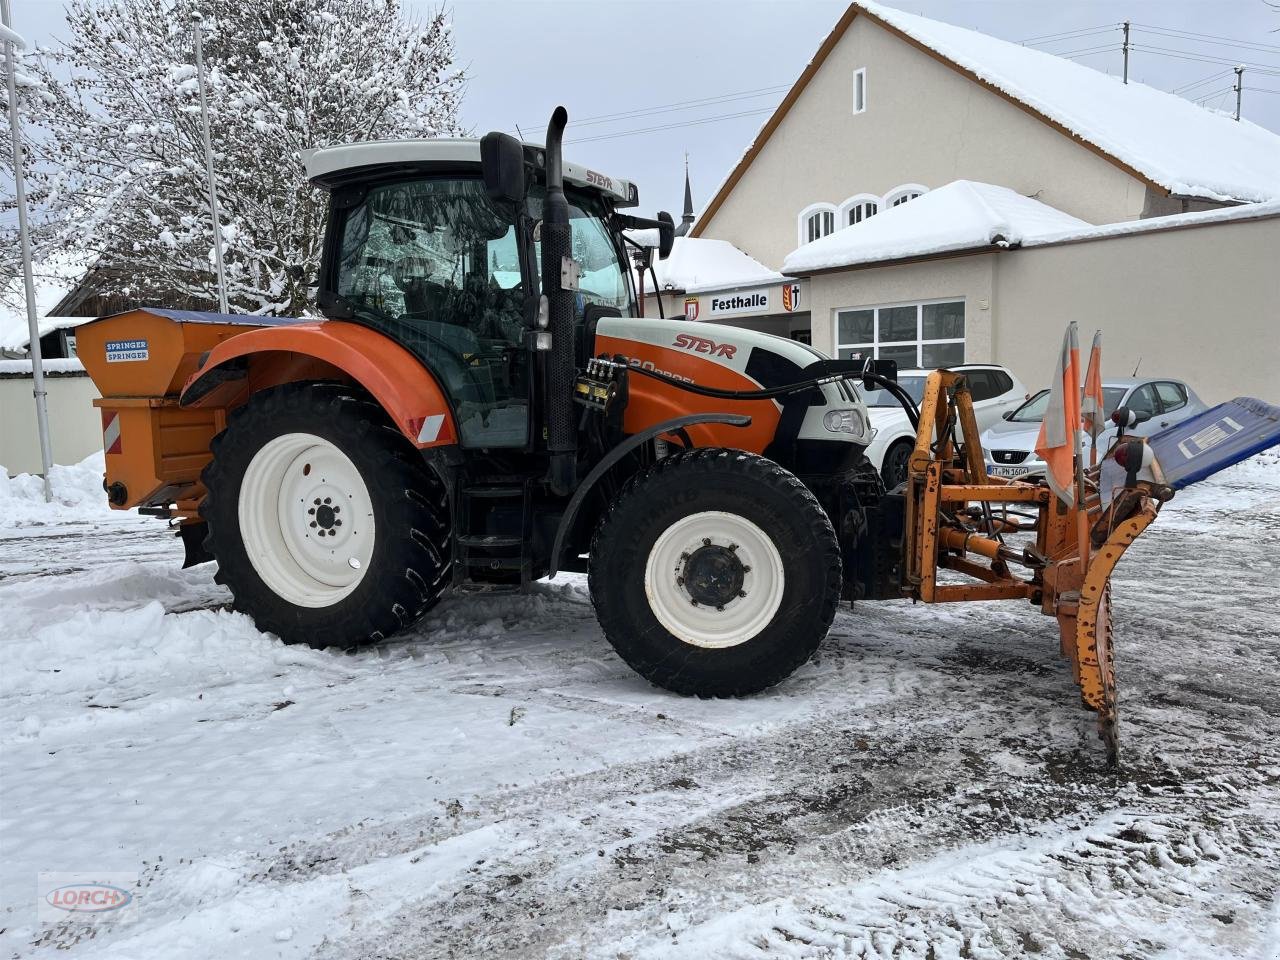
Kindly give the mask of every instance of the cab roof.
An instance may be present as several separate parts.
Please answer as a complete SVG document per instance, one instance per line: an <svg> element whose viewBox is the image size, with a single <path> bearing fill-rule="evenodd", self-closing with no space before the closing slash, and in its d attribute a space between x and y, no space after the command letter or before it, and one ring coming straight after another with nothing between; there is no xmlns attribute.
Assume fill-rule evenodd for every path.
<svg viewBox="0 0 1280 960"><path fill-rule="evenodd" d="M326 147L303 153L308 180L319 186L328 188L347 178L360 168L410 166L420 164L432 164L464 166L473 164L478 168L481 161L480 141L476 139L445 139L441 138L370 141ZM630 207L638 205L638 188L630 181L608 176L564 160L563 169L566 182L579 187L595 190L612 198L617 207ZM537 168L542 169L544 146L524 143L526 158Z"/></svg>

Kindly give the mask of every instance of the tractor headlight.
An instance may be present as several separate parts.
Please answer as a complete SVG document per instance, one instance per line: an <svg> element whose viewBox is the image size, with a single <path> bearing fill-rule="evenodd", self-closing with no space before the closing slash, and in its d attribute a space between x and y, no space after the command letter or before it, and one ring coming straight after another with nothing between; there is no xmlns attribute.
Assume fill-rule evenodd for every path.
<svg viewBox="0 0 1280 960"><path fill-rule="evenodd" d="M863 413L857 409L834 409L826 412L823 418L823 424L826 430L835 433L843 433L860 436L864 435L867 431L867 425Z"/></svg>

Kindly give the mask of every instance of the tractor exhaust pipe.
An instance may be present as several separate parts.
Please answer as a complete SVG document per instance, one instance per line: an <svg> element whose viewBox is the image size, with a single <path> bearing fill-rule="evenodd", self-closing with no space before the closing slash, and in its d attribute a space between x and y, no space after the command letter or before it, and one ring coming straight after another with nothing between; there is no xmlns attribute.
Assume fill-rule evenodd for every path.
<svg viewBox="0 0 1280 960"><path fill-rule="evenodd" d="M546 194L542 217L542 289L547 298L549 327L552 343L547 365L547 386L546 399L550 486L555 495L568 496L576 487L576 460L577 436L572 399L575 375L574 336L574 317L577 292L577 269L571 258L571 234L568 205L563 186L562 140L568 117L566 109L558 105L551 118L546 135Z"/></svg>

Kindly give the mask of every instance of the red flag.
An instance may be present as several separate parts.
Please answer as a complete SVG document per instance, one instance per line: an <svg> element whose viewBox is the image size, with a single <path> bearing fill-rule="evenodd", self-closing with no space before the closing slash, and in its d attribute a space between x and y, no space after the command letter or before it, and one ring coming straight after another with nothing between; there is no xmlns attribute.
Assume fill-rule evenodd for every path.
<svg viewBox="0 0 1280 960"><path fill-rule="evenodd" d="M1075 502L1075 458L1080 449L1081 435L1079 356L1077 326L1073 320L1065 332L1061 353L1051 382L1049 402L1038 435L1035 451L1046 462L1046 478L1055 495L1069 506Z"/></svg>
<svg viewBox="0 0 1280 960"><path fill-rule="evenodd" d="M1091 437L1095 446L1098 438L1105 428L1106 416L1100 369L1101 361L1101 331L1096 331L1093 341L1084 382L1081 405L1082 427Z"/></svg>

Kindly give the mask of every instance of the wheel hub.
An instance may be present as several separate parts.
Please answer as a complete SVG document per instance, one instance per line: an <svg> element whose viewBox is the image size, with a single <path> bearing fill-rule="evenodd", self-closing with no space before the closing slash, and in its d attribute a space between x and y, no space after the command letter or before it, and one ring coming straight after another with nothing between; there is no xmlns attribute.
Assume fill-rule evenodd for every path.
<svg viewBox="0 0 1280 960"><path fill-rule="evenodd" d="M694 602L720 608L742 594L746 573L744 565L737 555L737 545L721 546L711 543L706 543L683 558L685 562L681 584Z"/></svg>

